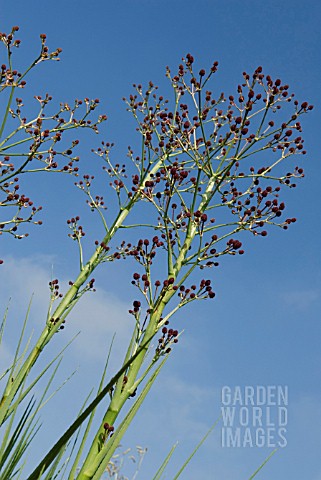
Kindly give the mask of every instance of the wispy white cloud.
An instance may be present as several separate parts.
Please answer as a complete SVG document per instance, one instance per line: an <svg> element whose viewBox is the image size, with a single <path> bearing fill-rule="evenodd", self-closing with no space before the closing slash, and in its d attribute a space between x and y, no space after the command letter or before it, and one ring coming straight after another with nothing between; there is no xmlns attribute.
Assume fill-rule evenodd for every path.
<svg viewBox="0 0 321 480"><path fill-rule="evenodd" d="M186 378L186 367L182 376L180 369L176 370L169 369L169 361L149 394L146 404L139 414L133 429L134 439L129 433L128 440L130 446L141 443L151 451L147 454L146 462L159 465L171 446L179 439L179 453L175 454L172 471L176 471L219 415L220 411L220 395L212 383L208 387L201 371L198 378ZM122 355L130 334L132 319L127 313L129 305L112 293L98 287L97 293L90 293L82 298L68 319L65 331L57 336L63 343L81 329L81 333L70 349L74 361L81 364L90 364L89 371L97 367L101 371L101 362L106 356L112 336L117 331L115 352ZM35 330L40 331L45 320L49 297L48 284L51 278L51 266L53 259L49 257L34 257L22 259L7 258L1 269L0 305L3 313L10 296L12 297L8 322L12 326L21 324L31 295L35 293L31 313L31 321ZM301 455L308 461L312 473L313 465L317 465L317 449L321 416L320 400L311 396L291 402L289 409L289 446L281 452L260 472L262 479L273 478L289 478L281 472L291 473L291 478L301 478L299 468L292 466L293 459ZM220 425L218 425L191 464L183 478L187 480L194 478L204 478L232 480L241 476L246 479L257 468L267 455L261 451L252 449L222 449L220 442ZM281 299L296 308L305 308L320 299L319 291L308 290L303 292L284 293ZM197 356L199 347L185 339L183 348L188 349L190 361ZM81 396L86 386L81 379L75 386L69 387L77 392L76 396ZM321 480L320 472L316 467L309 479ZM5 343L5 357L10 359L10 344ZM111 364L112 372L120 365L113 360ZM307 446L302 454L302 438ZM68 279L62 279L63 292ZM305 470L302 465L301 473Z"/></svg>
<svg viewBox="0 0 321 480"><path fill-rule="evenodd" d="M80 331L81 333L71 347L71 351L77 355L81 354L80 361L95 360L101 360L106 358L110 343L115 332L117 332L115 340L115 348L118 348L126 342L130 333L133 321L128 312L128 304L117 297L113 294L98 287L97 292L89 292L82 297L68 318L64 336L69 338ZM49 292L48 283L52 278L51 267L53 260L50 256L35 257L18 259L14 258L6 258L0 272L3 279L0 294L0 302L3 312L10 297L9 319L21 325L32 296L32 306L30 316L30 320L34 328L39 331L45 323L49 299ZM68 283L67 279L60 279L61 291L66 291Z"/></svg>
<svg viewBox="0 0 321 480"><path fill-rule="evenodd" d="M311 290L301 290L288 292L284 292L280 294L281 299L285 305L291 307L302 310L305 310L313 305L316 301L320 300L321 296L321 292L318 290L309 289Z"/></svg>
<svg viewBox="0 0 321 480"><path fill-rule="evenodd" d="M220 412L218 401L219 397L217 393L212 387L207 388L197 384L192 380L186 381L167 372L164 380L160 379L155 390L162 394L166 398L168 399L166 411L163 411L174 430L178 431L182 436L193 433L196 437L204 434L209 427L209 422L214 423ZM195 412L204 411L204 405L206 405L206 410L209 414L208 423L203 416L195 415Z"/></svg>
<svg viewBox="0 0 321 480"><path fill-rule="evenodd" d="M122 301L113 294L102 289L98 288L95 293L90 293L82 298L69 317L67 328L71 327L75 332L80 330L81 334L78 338L75 345L78 351L85 357L99 360L106 358L109 347L114 334L116 333L114 347L116 350L124 352L133 324L133 319L128 313L128 304Z"/></svg>
<svg viewBox="0 0 321 480"><path fill-rule="evenodd" d="M139 433L139 441L150 448L146 459L153 464L154 458L164 456L178 439L180 443L168 467L170 479L176 472L220 413L220 397L218 389L204 386L193 379L190 381L184 380L174 373L168 371L161 375L138 421L142 427ZM261 480L288 478L313 478L313 480L321 480L319 469L319 427L321 420L321 404L319 396L311 394L290 399L287 430L288 445L276 453L264 467L260 473ZM219 423L193 460L183 475L183 479L190 480L196 478L210 478L214 480L233 480L237 478L249 478L268 456L272 450L267 448L222 448L221 443L221 423ZM298 466L293 458L302 458L302 462Z"/></svg>
<svg viewBox="0 0 321 480"><path fill-rule="evenodd" d="M212 388L203 386L192 381L182 380L178 375L167 370L162 372L153 387L153 390L148 397L148 401L144 409L140 413L138 422L145 427L140 431L144 439L139 441L145 442L149 445L154 444L155 440L160 445L170 448L175 442L186 443L185 447L190 448L192 444L194 448L200 440L219 417L220 413L219 397L217 391ZM215 450L220 448L220 444L219 425L218 425L208 441ZM160 426L155 431L155 425Z"/></svg>

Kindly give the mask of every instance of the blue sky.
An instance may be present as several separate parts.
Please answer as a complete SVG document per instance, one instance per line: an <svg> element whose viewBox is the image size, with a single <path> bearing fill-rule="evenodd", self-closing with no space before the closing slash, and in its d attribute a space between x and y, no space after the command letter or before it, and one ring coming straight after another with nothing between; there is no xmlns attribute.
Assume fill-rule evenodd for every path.
<svg viewBox="0 0 321 480"><path fill-rule="evenodd" d="M62 62L42 65L30 77L29 97L49 91L57 102L86 97L101 98L101 113L107 113L108 121L102 128L102 138L116 142L115 157L125 163L127 145L135 143L135 126L121 99L131 93L131 84L153 80L166 95L171 93L164 74L166 64L175 67L187 52L192 52L200 67L208 67L216 59L221 64L212 89L218 92L233 93L244 70L250 72L262 64L264 72L288 82L299 98L315 105L315 110L303 119L304 133L308 155L299 159L307 174L295 190L285 194L289 215L299 219L287 232L272 229L267 238L247 239L246 255L224 259L215 277L216 300L195 305L177 316L177 326L185 331L183 337L124 443L124 447L140 444L149 448L141 478L148 478L174 442L179 439L180 447L167 476L168 480L198 440L220 415L220 392L223 385L289 385L288 446L279 450L257 478L321 480L319 437L321 416L320 353L321 260L319 199L320 155L318 146L320 123L320 32L321 6L315 1L233 0L189 1L84 1L0 2L1 31L8 31L12 25L19 25L22 47L17 58L23 63L28 55L32 58L38 47L38 33L46 33L50 47L63 47ZM19 322L31 292L35 291L32 318L36 332L43 326L46 303L46 285L50 278L52 264L56 276L67 282L77 272L76 250L67 237L65 220L85 209L84 200L69 180L49 177L36 179L30 188L36 201L45 207L43 228L32 229L32 235L22 242L1 238L1 257L6 261L0 271L1 284L0 299L3 310L8 298L12 296L12 322ZM60 392L51 408L59 420L55 430L42 436L38 448L42 448L74 415L74 401L79 407L100 369L114 329L119 329L117 353L125 344L131 323L126 313L134 294L130 286L132 266L122 263L102 267L97 276L98 290L95 297L87 297L76 313L65 334L66 341L80 329L82 333L71 348L65 362L65 377L79 364L79 371L65 387L69 400ZM246 479L272 450L259 448L221 448L219 426L195 458L184 478ZM89 152L101 141L93 134L85 135L79 150L84 171L100 171L97 159ZM85 229L98 236L98 225L84 212ZM113 320L106 320L107 313L111 311ZM117 354L112 365L117 367ZM166 430L157 427L166 423Z"/></svg>

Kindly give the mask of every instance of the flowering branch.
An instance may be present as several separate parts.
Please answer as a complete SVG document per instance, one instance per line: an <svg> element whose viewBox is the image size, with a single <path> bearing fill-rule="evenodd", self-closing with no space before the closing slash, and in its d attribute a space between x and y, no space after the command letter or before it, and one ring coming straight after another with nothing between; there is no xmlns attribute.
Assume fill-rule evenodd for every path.
<svg viewBox="0 0 321 480"><path fill-rule="evenodd" d="M235 95L213 95L209 85L218 68L218 61L208 70L195 71L193 55L187 53L174 76L167 66L166 73L174 94L173 104L157 93L158 87L149 81L147 89L134 84L135 91L125 102L136 123L141 147L138 156L130 146L127 153L129 162L113 164L110 155L113 144L104 141L95 152L104 163L103 169L110 178L109 186L116 195L117 209L111 213L107 210L103 196L92 193L95 177L87 173L80 179L73 150L80 143L76 139L63 148L58 148L65 133L74 129L89 128L97 132L98 125L107 118L101 115L93 124L89 118L100 100L76 100L73 106L63 103L54 115L45 114L52 97L36 97L40 107L37 116L29 121L22 116L23 99L16 99L16 110L12 109L13 89L25 87L25 77L29 70L44 60L57 59L60 49L50 53L45 44L45 35L41 36L41 53L23 75L14 70L11 61L12 46L20 46L14 38L17 27L8 35L0 34L8 53L8 66L2 66L0 91L10 91L0 133L3 134L9 117L19 124L0 141L0 156L1 162L0 191L5 195L0 206L15 207L18 212L0 224L0 230L19 238L26 235L16 234L19 224L34 222L33 217L42 207L34 207L30 199L18 193L19 174L54 171L78 177L75 184L86 196L86 202L92 212L97 212L104 229L102 238L95 240L90 257L84 258L85 233L78 214L67 220L70 238L77 244L79 255L79 272L64 295L60 293L58 278L50 282L50 304L45 325L29 354L7 382L0 404L0 424L4 423L13 400L21 390L41 353L57 332L66 328L68 315L85 292L95 291L92 275L100 264L124 260L135 262L131 283L139 292L128 313L133 316L133 333L121 367L108 388L110 399L77 477L78 480L98 479L107 466L117 446L156 378L163 364L179 340L180 331L171 324L176 311L192 302L215 298L212 279L203 277L203 269L218 268L220 256L244 255L243 237L246 232L258 237L266 237L271 225L286 230L297 219L285 216L285 203L279 198L283 188L296 188L296 181L304 176L304 170L296 165L285 174L283 163L289 164L292 156L305 155L300 118L314 107L306 102L299 103L289 90L289 86L262 73L262 67L258 67L251 76L245 72ZM117 426L118 415L139 390L139 395L121 423ZM48 454L35 471L35 475L49 467L55 456ZM151 235L133 240L137 227L151 231ZM72 430L57 442L64 445L80 424L76 422ZM140 215L143 221L136 224L126 223L130 214ZM23 218L20 213L26 208L31 208L31 213ZM58 164L58 157L63 159L63 165ZM85 111L76 119L83 107ZM78 469L73 464L72 473Z"/></svg>

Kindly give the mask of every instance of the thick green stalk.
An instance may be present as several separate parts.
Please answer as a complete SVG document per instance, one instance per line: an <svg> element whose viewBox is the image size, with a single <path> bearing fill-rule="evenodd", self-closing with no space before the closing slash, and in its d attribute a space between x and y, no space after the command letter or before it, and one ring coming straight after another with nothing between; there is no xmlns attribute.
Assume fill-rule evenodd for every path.
<svg viewBox="0 0 321 480"><path fill-rule="evenodd" d="M166 306L175 293L174 289L169 289L155 306L154 312L151 317L142 341L145 345L135 360L128 369L128 382L120 395L117 390L114 394L103 420L90 449L81 471L81 476L78 477L79 480L88 480L91 476L86 476L85 472L89 470L100 451L101 445L101 436L104 432L104 424L113 425L126 401L133 392L132 389L135 383L143 362L147 354L151 339L155 334L158 328L159 321ZM173 275L175 279L178 276L193 240L196 234L197 228L194 222L190 220L184 243L173 269ZM203 195L199 206L199 210L205 209L213 195L213 190L215 190L215 177L213 176L209 182L206 191Z"/></svg>
<svg viewBox="0 0 321 480"><path fill-rule="evenodd" d="M8 385L3 394L0 404L0 408L6 411L21 385L24 380L28 375L43 349L47 345L59 328L67 314L69 314L71 310L77 301L77 296L80 289L88 279L91 274L99 264L101 260L102 247L98 247L92 256L82 269L73 285L69 289L62 299L52 316L55 321L55 325L46 325L39 338L35 346L21 367L15 379ZM109 243L123 223L133 207L141 196L141 191L146 180L150 180L163 163L162 157L146 175L139 190L123 209L121 209L109 231L104 237L102 242L107 245Z"/></svg>
<svg viewBox="0 0 321 480"><path fill-rule="evenodd" d="M44 347L51 339L58 329L61 324L63 315L69 307L70 305L76 298L80 288L86 281L96 266L99 260L100 249L98 248L87 264L84 267L73 284L65 295L56 309L52 316L53 319L58 320L56 326L47 325L41 334L33 350L21 368L17 376L14 380L14 384L16 384L18 388L22 380L28 373L37 359ZM126 213L126 215L119 216L119 221L122 221L127 215L129 211L123 211L122 214ZM6 395L6 391L0 405L1 407ZM117 229L115 225L115 233Z"/></svg>
<svg viewBox="0 0 321 480"><path fill-rule="evenodd" d="M41 461L34 471L30 475L27 480L39 480L42 472L44 472L55 460L60 451L64 447L83 423L92 413L103 399L110 391L113 386L124 373L130 364L136 357L139 353L140 349L129 360L112 378L96 397L80 415L76 419L64 433L43 459Z"/></svg>
<svg viewBox="0 0 321 480"><path fill-rule="evenodd" d="M100 480L111 458L119 444L123 436L126 432L130 424L134 418L152 386L168 357L167 355L153 373L146 384L144 386L141 393L117 429L112 438L104 445L91 466L81 477L79 476L77 480L86 480L90 479L95 480Z"/></svg>
<svg viewBox="0 0 321 480"><path fill-rule="evenodd" d="M196 234L197 228L196 224L192 221L190 221L188 227L184 243L181 249L173 269L174 278L177 278L184 264L185 259L194 238ZM149 338L153 336L157 328L158 323L162 315L162 313L167 304L175 293L171 288L164 296L156 307L142 340L143 344ZM130 385L132 385L135 381L148 349L149 344L145 346L145 347L132 365L129 370L128 376L130 380ZM202 196L202 199L198 208L201 212L205 209L212 197L215 184L215 177L213 176L209 182L206 190Z"/></svg>
<svg viewBox="0 0 321 480"><path fill-rule="evenodd" d="M128 378L128 382L121 393L119 393L119 388L123 385L117 385L118 389L116 390L94 439L91 446L77 480L86 480L93 477L86 475L91 469L91 466L96 462L96 458L101 449L101 436L104 432L104 424L108 422L109 426L114 424L125 403L133 393L133 387L144 359L147 353L150 343L156 332L159 320L166 305L175 292L174 290L169 290L165 295L153 315L152 315L141 343L140 352L130 366L127 374Z"/></svg>
<svg viewBox="0 0 321 480"><path fill-rule="evenodd" d="M22 366L13 382L9 384L3 395L0 404L0 408L7 408L12 400L24 379L28 374L45 346L51 339L58 330L63 320L63 316L69 308L71 304L77 300L77 294L99 263L102 249L99 246L95 251L91 258L83 268L76 280L67 292L51 317L57 321L56 326L47 325L41 334L35 346ZM125 209L120 212L108 234L104 238L103 242L107 244L115 234L127 216L134 203L134 198Z"/></svg>

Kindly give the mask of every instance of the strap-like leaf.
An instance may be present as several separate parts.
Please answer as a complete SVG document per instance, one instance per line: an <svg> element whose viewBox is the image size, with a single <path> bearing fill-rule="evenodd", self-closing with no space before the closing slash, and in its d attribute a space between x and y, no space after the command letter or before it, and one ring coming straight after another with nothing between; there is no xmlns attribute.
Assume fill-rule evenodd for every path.
<svg viewBox="0 0 321 480"><path fill-rule="evenodd" d="M273 450L272 452L265 460L257 470L253 473L249 479L250 480L252 480L257 474L271 458L275 453L276 453L277 449Z"/></svg>
<svg viewBox="0 0 321 480"><path fill-rule="evenodd" d="M167 355L154 372L144 387L141 393L128 413L106 445L99 453L96 458L95 463L96 464L90 472L92 480L100 480L111 458L119 444L122 438L136 414L161 370L168 357ZM80 476L78 480L82 480Z"/></svg>
<svg viewBox="0 0 321 480"><path fill-rule="evenodd" d="M60 451L68 442L85 420L90 416L92 412L108 393L120 377L126 371L129 366L146 346L146 344L143 344L121 369L120 369L83 412L76 419L44 457L35 469L26 480L38 480L40 474L46 470L56 458ZM146 343L151 341L149 338Z"/></svg>
<svg viewBox="0 0 321 480"><path fill-rule="evenodd" d="M181 468L178 472L173 479L173 480L177 480L186 467L189 463L195 454L201 446L205 441L217 424L219 422L220 418L219 416L219 418L209 430L206 434L201 440L195 448L191 454L185 462Z"/></svg>
<svg viewBox="0 0 321 480"><path fill-rule="evenodd" d="M157 471L155 475L152 480L160 480L161 477L175 450L178 444L178 441L177 443L173 445L170 451Z"/></svg>

